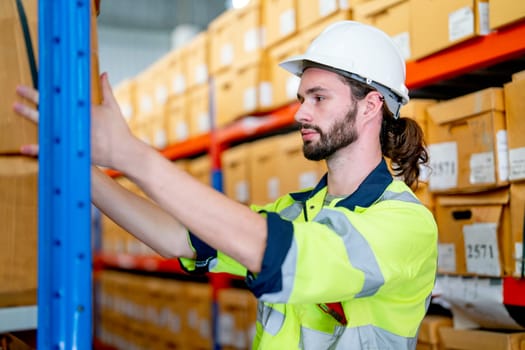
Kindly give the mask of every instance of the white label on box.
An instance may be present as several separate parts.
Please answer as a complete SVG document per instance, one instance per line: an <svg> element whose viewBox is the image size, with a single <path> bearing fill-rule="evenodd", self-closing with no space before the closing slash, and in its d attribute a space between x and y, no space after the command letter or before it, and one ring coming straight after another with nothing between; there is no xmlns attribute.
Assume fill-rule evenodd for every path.
<svg viewBox="0 0 525 350"><path fill-rule="evenodd" d="M515 258L516 262L515 269L515 276L518 277L524 277L520 275L523 273L522 272L523 256L523 246L522 242L516 242L515 245Z"/></svg>
<svg viewBox="0 0 525 350"><path fill-rule="evenodd" d="M268 107L272 105L273 96L272 83L267 81L266 81L259 83L259 102L261 107Z"/></svg>
<svg viewBox="0 0 525 350"><path fill-rule="evenodd" d="M148 95L142 95L140 101L140 105L141 111L147 113L151 112L153 108L153 104L150 96Z"/></svg>
<svg viewBox="0 0 525 350"><path fill-rule="evenodd" d="M442 298L452 305L452 312L454 316L454 328L460 329L469 328L477 328L482 327L496 329L523 329L523 327L519 326L509 314L503 303L503 287L501 278L481 278L477 277L469 278L457 276L438 276L436 283L440 288ZM468 321L466 325L463 320ZM459 316L463 316L461 320Z"/></svg>
<svg viewBox="0 0 525 350"><path fill-rule="evenodd" d="M525 179L525 147L521 147L519 148L514 148L509 150L509 160L510 166L509 164L510 169L509 180L518 180Z"/></svg>
<svg viewBox="0 0 525 350"><path fill-rule="evenodd" d="M469 180L471 184L495 183L495 165L494 156L492 152L485 152L481 153L475 153L470 156L470 175Z"/></svg>
<svg viewBox="0 0 525 350"><path fill-rule="evenodd" d="M257 91L255 87L251 87L244 90L243 99L243 107L245 112L251 112L255 110L257 106Z"/></svg>
<svg viewBox="0 0 525 350"><path fill-rule="evenodd" d="M280 193L280 182L279 178L275 177L271 177L267 182L267 190L268 198L271 200L277 199Z"/></svg>
<svg viewBox="0 0 525 350"><path fill-rule="evenodd" d="M283 12L280 16L280 28L279 26L281 36L285 36L292 33L296 30L296 24L295 11L294 9L290 9L288 10Z"/></svg>
<svg viewBox="0 0 525 350"><path fill-rule="evenodd" d="M321 17L325 17L334 12L337 10L337 0L318 0L319 9L319 13Z"/></svg>
<svg viewBox="0 0 525 350"><path fill-rule="evenodd" d="M349 9L349 1L347 0L340 0L338 1L339 5L339 8L343 10L345 10Z"/></svg>
<svg viewBox="0 0 525 350"><path fill-rule="evenodd" d="M244 203L248 202L249 198L249 191L248 182L244 180L240 181L235 184L235 197L239 202Z"/></svg>
<svg viewBox="0 0 525 350"><path fill-rule="evenodd" d="M233 346L237 349L244 349L249 347L249 345L247 342L247 334L246 334L244 329L236 329L235 334Z"/></svg>
<svg viewBox="0 0 525 350"><path fill-rule="evenodd" d="M164 104L167 100L168 94L166 86L162 85L158 86L157 87L155 93L156 102L159 104Z"/></svg>
<svg viewBox="0 0 525 350"><path fill-rule="evenodd" d="M154 144L156 148L162 149L166 147L167 145L167 140L166 131L163 129L157 129L154 136Z"/></svg>
<svg viewBox="0 0 525 350"><path fill-rule="evenodd" d="M173 90L175 94L181 94L185 91L186 87L186 84L184 75L180 74L177 74L174 78L172 84Z"/></svg>
<svg viewBox="0 0 525 350"><path fill-rule="evenodd" d="M496 145L498 160L498 176L500 181L509 181L509 160L508 145L507 130L501 130L496 133L496 139L497 145Z"/></svg>
<svg viewBox="0 0 525 350"><path fill-rule="evenodd" d="M220 54L220 61L221 65L226 66L232 64L233 62L234 53L233 46L231 43L226 43L221 47Z"/></svg>
<svg viewBox="0 0 525 350"><path fill-rule="evenodd" d="M199 64L195 69L195 80L197 84L203 84L207 81L208 77L208 72L207 65L205 64Z"/></svg>
<svg viewBox="0 0 525 350"><path fill-rule="evenodd" d="M299 178L299 189L302 189L314 187L317 183L317 173L314 171L308 171L300 173Z"/></svg>
<svg viewBox="0 0 525 350"><path fill-rule="evenodd" d="M427 164L420 164L419 167L420 172L419 176L419 180L423 182L428 182L429 180L430 175L431 171L429 165Z"/></svg>
<svg viewBox="0 0 525 350"><path fill-rule="evenodd" d="M448 26L449 30L449 42L453 42L472 35L474 34L474 14L472 8L467 6L457 10L449 14Z"/></svg>
<svg viewBox="0 0 525 350"><path fill-rule="evenodd" d="M396 45L399 49L404 59L408 59L411 57L410 44L410 37L409 32L402 32L402 33L392 36L392 39Z"/></svg>
<svg viewBox="0 0 525 350"><path fill-rule="evenodd" d="M189 309L187 313L187 317L188 325L193 329L197 329L199 320L199 317L197 311L193 309Z"/></svg>
<svg viewBox="0 0 525 350"><path fill-rule="evenodd" d="M429 145L428 147L430 162L430 169L429 187L431 190L435 190L453 188L457 186L458 171L457 148L457 142L444 142L446 143L441 143Z"/></svg>
<svg viewBox="0 0 525 350"><path fill-rule="evenodd" d="M205 112L201 112L198 116L197 120L198 126L198 131L204 133L210 131L211 127L211 122L209 113Z"/></svg>
<svg viewBox="0 0 525 350"><path fill-rule="evenodd" d="M188 127L187 123L183 121L179 121L176 126L176 128L175 132L177 140L183 140L187 139L189 134Z"/></svg>
<svg viewBox="0 0 525 350"><path fill-rule="evenodd" d="M500 276L501 272L497 235L497 223L478 223L463 226L463 233L465 249L465 256L467 268L467 272L489 276Z"/></svg>
<svg viewBox="0 0 525 350"><path fill-rule="evenodd" d="M452 243L438 243L438 268L439 272L456 272L456 260L455 245Z"/></svg>
<svg viewBox="0 0 525 350"><path fill-rule="evenodd" d="M244 49L245 53L251 53L255 51L261 47L259 36L259 32L260 32L258 28L253 28L245 32L244 37Z"/></svg>
<svg viewBox="0 0 525 350"><path fill-rule="evenodd" d="M231 314L227 313L221 312L218 319L218 339L220 345L233 345L234 340L235 322L234 318Z"/></svg>
<svg viewBox="0 0 525 350"><path fill-rule="evenodd" d="M291 75L287 78L286 83L286 88L285 86L286 92L286 96L287 98L295 101L297 98L297 94L300 83L300 78L294 75Z"/></svg>
<svg viewBox="0 0 525 350"><path fill-rule="evenodd" d="M478 5L478 33L481 35L487 35L490 33L489 12L489 3L488 1L486 2L479 2Z"/></svg>
<svg viewBox="0 0 525 350"><path fill-rule="evenodd" d="M202 319L200 320L199 329L199 333L201 337L207 339L211 338L211 332L210 321L207 319Z"/></svg>

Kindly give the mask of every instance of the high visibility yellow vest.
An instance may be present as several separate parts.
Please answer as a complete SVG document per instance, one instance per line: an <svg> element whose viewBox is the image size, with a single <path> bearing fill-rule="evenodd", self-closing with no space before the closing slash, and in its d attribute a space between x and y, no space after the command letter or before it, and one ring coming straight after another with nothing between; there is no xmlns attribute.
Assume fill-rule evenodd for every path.
<svg viewBox="0 0 525 350"><path fill-rule="evenodd" d="M267 217L268 235L261 273L254 275L237 262L191 235L191 242L197 253L197 260L181 259L181 264L190 271L225 272L245 276L247 284L259 301L254 349L345 349L360 350L369 349L388 350L415 349L418 329L428 307L437 269L437 226L431 213L402 181L393 180L383 160L353 194L345 198L337 198L326 203L326 176L312 189L286 195L266 206L252 208ZM320 303L341 302L347 321L344 326L318 307Z"/></svg>

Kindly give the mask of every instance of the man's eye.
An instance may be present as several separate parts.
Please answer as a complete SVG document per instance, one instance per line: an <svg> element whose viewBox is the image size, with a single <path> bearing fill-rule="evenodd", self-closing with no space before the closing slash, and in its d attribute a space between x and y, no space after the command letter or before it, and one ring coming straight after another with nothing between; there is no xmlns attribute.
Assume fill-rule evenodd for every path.
<svg viewBox="0 0 525 350"><path fill-rule="evenodd" d="M324 96L315 96L315 100L318 102L320 102L324 100L325 99Z"/></svg>

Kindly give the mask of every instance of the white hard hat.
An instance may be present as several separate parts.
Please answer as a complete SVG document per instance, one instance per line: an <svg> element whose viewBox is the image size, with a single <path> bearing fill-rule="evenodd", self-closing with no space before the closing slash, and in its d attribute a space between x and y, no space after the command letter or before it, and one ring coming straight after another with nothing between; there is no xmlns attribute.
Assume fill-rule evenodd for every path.
<svg viewBox="0 0 525 350"><path fill-rule="evenodd" d="M382 94L389 109L397 119L401 106L409 101L408 90L405 85L406 72L405 61L397 47L389 36L375 27L353 21L339 21L328 26L310 45L305 54L292 57L280 63L281 67L296 75L301 76L305 68L309 67L309 64L319 65L334 69L342 74L372 86Z"/></svg>

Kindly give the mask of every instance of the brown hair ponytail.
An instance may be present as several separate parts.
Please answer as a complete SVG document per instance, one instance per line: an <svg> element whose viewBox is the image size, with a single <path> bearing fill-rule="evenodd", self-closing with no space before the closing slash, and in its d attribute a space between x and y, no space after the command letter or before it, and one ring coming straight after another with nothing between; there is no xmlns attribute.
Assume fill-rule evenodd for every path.
<svg viewBox="0 0 525 350"><path fill-rule="evenodd" d="M407 185L417 187L420 173L420 166L425 165L428 161L428 154L425 147L423 131L416 121L410 118L402 117L395 119L388 110L384 109L382 126L380 137L382 152L384 156L390 158L392 170L395 176L402 178Z"/></svg>

